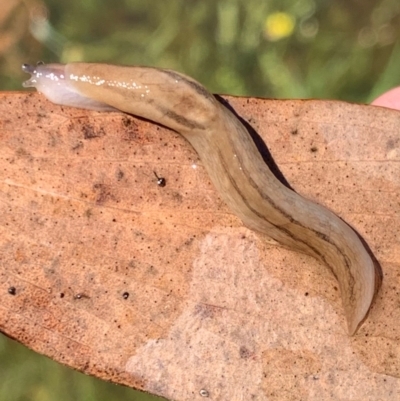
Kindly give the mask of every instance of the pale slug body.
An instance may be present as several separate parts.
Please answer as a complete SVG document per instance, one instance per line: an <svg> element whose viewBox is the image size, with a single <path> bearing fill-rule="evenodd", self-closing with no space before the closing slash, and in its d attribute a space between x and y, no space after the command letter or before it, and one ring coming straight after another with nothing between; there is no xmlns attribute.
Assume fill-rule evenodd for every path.
<svg viewBox="0 0 400 401"><path fill-rule="evenodd" d="M265 163L247 130L237 118L200 84L191 78L170 70L141 67L129 67L100 64L73 63L65 65L55 64L31 66L23 64L23 70L31 74L31 78L24 83L24 87L34 87L52 101L59 104L98 110L120 110L161 124L182 134L192 145L199 155L213 183L231 210L250 228L269 236L285 246L314 256L328 266L338 280L347 320L349 334L353 335L366 316L380 283L380 271L354 230L328 209L302 197L282 184Z"/></svg>

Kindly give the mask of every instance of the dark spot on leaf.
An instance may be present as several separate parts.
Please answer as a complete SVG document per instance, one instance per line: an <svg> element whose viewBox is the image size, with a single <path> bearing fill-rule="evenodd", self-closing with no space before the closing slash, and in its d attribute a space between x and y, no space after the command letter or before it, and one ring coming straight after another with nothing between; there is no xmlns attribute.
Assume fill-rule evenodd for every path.
<svg viewBox="0 0 400 401"><path fill-rule="evenodd" d="M118 171L116 173L116 177L119 182L124 176L124 172L122 170L118 169Z"/></svg>
<svg viewBox="0 0 400 401"><path fill-rule="evenodd" d="M96 129L92 126L88 124L83 124L81 130L82 128L83 136L85 137L83 138L88 140L101 137L105 135L103 128L97 129Z"/></svg>
<svg viewBox="0 0 400 401"><path fill-rule="evenodd" d="M8 288L8 293L11 295L16 295L16 288L12 286Z"/></svg>
<svg viewBox="0 0 400 401"><path fill-rule="evenodd" d="M242 359L248 359L252 354L252 353L247 347L243 346L241 346L239 352L241 360Z"/></svg>

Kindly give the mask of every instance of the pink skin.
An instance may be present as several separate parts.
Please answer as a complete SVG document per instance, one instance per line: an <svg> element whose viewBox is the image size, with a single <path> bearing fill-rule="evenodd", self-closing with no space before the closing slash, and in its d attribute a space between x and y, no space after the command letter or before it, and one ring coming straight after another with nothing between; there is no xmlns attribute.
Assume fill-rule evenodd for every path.
<svg viewBox="0 0 400 401"><path fill-rule="evenodd" d="M400 110L400 87L396 87L381 95L372 102L371 105L379 106L393 109L398 110Z"/></svg>

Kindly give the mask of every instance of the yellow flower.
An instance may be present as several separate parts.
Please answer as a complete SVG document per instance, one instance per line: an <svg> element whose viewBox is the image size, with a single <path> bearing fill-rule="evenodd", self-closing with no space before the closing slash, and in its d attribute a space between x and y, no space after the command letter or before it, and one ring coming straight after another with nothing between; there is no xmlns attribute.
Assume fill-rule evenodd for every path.
<svg viewBox="0 0 400 401"><path fill-rule="evenodd" d="M276 41L289 36L292 34L295 26L295 19L290 14L283 12L276 12L271 14L266 18L264 31L268 39L272 41Z"/></svg>

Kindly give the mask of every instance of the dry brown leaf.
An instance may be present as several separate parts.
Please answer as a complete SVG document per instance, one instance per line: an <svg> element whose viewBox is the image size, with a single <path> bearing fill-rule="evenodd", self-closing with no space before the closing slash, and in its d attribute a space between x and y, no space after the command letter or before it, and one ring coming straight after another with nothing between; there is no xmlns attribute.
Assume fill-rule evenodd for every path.
<svg viewBox="0 0 400 401"><path fill-rule="evenodd" d="M300 193L331 208L360 232L380 262L384 273L383 286L366 322L355 337L348 337L337 282L325 266L304 255L288 251L246 229L237 218L230 213L213 188L195 152L178 134L123 114L92 112L52 105L38 94L2 93L0 98L1 250L0 283L0 330L27 346L58 361L92 375L177 400L322 400L388 400L400 395L400 300L399 296L400 156L400 113L387 109L328 101L299 100L291 101L227 98L233 107L261 135L286 179ZM154 172L167 180L165 188L158 186Z"/></svg>

